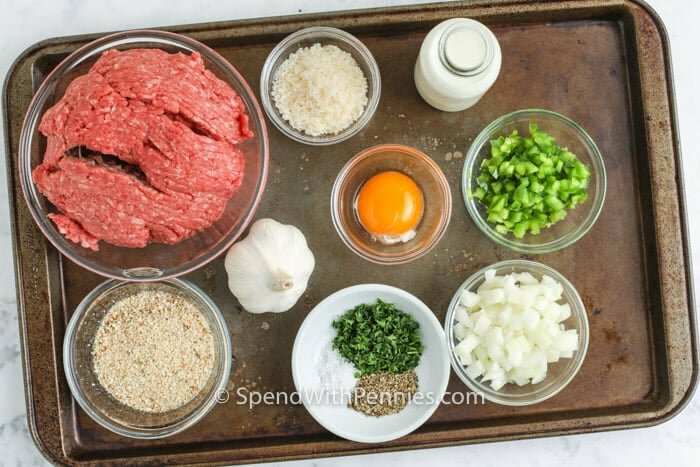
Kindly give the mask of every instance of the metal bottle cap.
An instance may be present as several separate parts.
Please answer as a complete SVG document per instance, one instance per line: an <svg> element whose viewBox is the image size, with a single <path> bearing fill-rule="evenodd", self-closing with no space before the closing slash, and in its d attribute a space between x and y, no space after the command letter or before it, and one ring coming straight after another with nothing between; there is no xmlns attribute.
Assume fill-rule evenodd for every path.
<svg viewBox="0 0 700 467"><path fill-rule="evenodd" d="M468 23L458 23L446 29L441 36L438 47L440 58L444 66L452 72L462 76L474 76L485 70L490 64L493 58L494 52L491 42L484 32Z"/></svg>

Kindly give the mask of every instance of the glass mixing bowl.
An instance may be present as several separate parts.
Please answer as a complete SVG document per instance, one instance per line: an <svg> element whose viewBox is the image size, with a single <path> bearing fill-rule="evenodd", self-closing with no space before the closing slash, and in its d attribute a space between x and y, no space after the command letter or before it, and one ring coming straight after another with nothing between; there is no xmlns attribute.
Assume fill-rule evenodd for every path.
<svg viewBox="0 0 700 467"><path fill-rule="evenodd" d="M561 391L571 382L578 372L585 358L589 340L589 327L585 307L575 287L561 274L552 268L543 264L526 260L510 260L500 262L484 268L470 276L457 290L449 306L445 322L445 333L453 369L457 375L471 390L483 395L485 399L504 405L523 406L541 402L552 397ZM497 275L526 272L530 273L540 281L543 275L550 276L563 286L562 299L571 306L571 316L563 322L567 329L576 329L578 333L578 348L570 359L562 359L548 365L546 377L541 383L519 386L515 383L507 384L495 391L487 382L482 382L480 378L474 379L470 377L454 352L454 348L459 342L454 334L454 326L456 322L456 312L460 302L460 298L464 290L475 292L484 281L484 272L495 268Z"/></svg>
<svg viewBox="0 0 700 467"><path fill-rule="evenodd" d="M584 236L596 222L603 206L606 190L606 172L602 156L595 143L582 127L567 117L547 110L533 109L524 109L501 116L486 127L475 139L467 152L462 177L462 193L469 215L480 230L495 243L515 251L531 254L551 253L569 246ZM505 136L516 130L523 136L529 135L528 125L532 123L537 124L538 128L546 132L556 139L557 145L565 147L576 155L581 162L588 166L591 173L588 188L588 199L583 203L567 211L567 217L547 228L543 228L538 235L526 234L521 240L510 234L500 234L487 219L486 209L478 200L470 195L476 184L482 161L490 157L490 140Z"/></svg>
<svg viewBox="0 0 700 467"><path fill-rule="evenodd" d="M223 317L218 308L204 292L189 282L177 279L171 279L166 281L143 283L109 280L101 284L83 299L72 316L67 328L63 344L63 364L68 384L73 396L84 411L101 426L119 435L142 439L162 438L176 434L196 424L214 407L225 389L229 378L233 357L229 333ZM138 411L119 402L102 387L94 371L92 361L92 347L95 336L103 319L115 302L125 297L143 291L162 291L170 294L182 296L196 306L209 326L214 341L214 357L213 368L202 390L191 400L182 407L162 413L149 413Z"/></svg>
<svg viewBox="0 0 700 467"><path fill-rule="evenodd" d="M182 275L207 263L225 251L243 232L251 220L263 193L268 171L268 137L263 115L254 94L244 79L229 62L207 46L185 36L161 31L138 30L118 33L98 39L78 49L61 62L47 77L36 92L25 118L20 138L19 157L20 181L30 212L43 234L63 255L84 268L107 277L139 281L149 281ZM101 242L99 251L95 252L66 239L46 215L57 210L38 190L32 179L32 171L43 160L47 139L39 132L38 127L44 112L62 97L68 84L75 78L86 73L102 52L115 48L121 50L137 48L158 48L169 52L200 53L207 69L229 84L243 100L255 136L239 145L245 159L244 179L242 185L228 203L222 216L207 229L175 245L151 244L144 248L124 248Z"/></svg>

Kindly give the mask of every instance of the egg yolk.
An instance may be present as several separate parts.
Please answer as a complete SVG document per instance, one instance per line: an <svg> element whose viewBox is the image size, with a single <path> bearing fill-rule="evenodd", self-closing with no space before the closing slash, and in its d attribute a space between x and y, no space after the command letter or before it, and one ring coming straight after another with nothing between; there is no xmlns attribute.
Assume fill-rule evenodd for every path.
<svg viewBox="0 0 700 467"><path fill-rule="evenodd" d="M368 179L361 188L356 203L356 209L359 220L365 230L374 235L391 236L397 236L405 234L416 228L422 217L424 205L422 192L413 179L403 173L395 171L385 171L377 174Z"/></svg>

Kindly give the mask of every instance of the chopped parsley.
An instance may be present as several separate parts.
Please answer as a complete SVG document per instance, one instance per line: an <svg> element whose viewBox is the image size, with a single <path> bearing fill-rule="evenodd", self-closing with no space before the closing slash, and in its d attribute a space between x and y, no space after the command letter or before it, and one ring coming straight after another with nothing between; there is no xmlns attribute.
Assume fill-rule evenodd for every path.
<svg viewBox="0 0 700 467"><path fill-rule="evenodd" d="M359 305L345 313L331 324L338 332L333 341L333 348L354 365L357 370L356 376L381 372L402 373L415 368L418 364L424 347L421 343L419 325L410 315L400 310L394 305L377 299L376 303Z"/></svg>

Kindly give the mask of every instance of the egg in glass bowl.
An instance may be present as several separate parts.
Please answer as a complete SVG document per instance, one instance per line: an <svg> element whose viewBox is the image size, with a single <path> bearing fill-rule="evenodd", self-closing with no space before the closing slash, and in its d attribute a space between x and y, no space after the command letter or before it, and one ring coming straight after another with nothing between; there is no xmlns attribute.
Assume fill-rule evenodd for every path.
<svg viewBox="0 0 700 467"><path fill-rule="evenodd" d="M436 245L446 231L450 218L452 205L450 188L444 175L436 163L424 153L408 146L392 144L385 144L372 147L361 152L349 160L339 173L333 186L331 196L331 210L333 223L342 241L355 253L366 260L379 264L401 264L409 262L424 255Z"/></svg>

